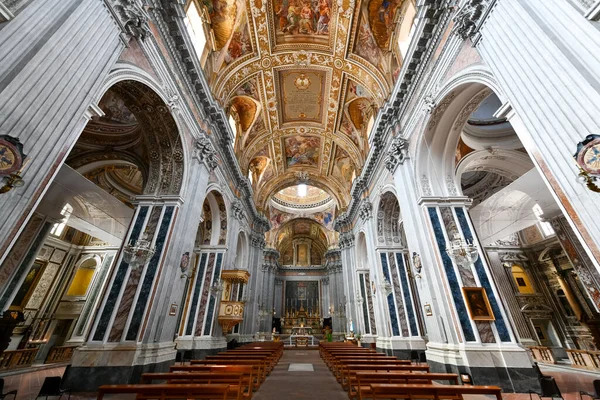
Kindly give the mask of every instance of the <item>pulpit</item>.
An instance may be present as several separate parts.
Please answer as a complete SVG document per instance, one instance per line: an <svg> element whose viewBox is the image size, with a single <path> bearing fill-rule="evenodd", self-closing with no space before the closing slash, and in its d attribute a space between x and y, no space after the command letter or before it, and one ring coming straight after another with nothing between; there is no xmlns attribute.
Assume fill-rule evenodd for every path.
<svg viewBox="0 0 600 400"><path fill-rule="evenodd" d="M225 334L230 333L235 325L243 321L244 303L241 298L244 285L247 284L250 275L247 270L225 270L221 272L222 290L222 294L218 317L218 321L222 328Z"/></svg>

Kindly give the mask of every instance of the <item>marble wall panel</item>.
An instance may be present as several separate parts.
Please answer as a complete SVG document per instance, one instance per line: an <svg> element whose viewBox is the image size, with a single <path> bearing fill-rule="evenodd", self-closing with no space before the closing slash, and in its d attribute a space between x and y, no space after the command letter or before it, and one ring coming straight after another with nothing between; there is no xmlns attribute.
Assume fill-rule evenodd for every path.
<svg viewBox="0 0 600 400"><path fill-rule="evenodd" d="M214 318L213 318L216 305L216 296L210 296L210 298L204 330L203 335L211 335L213 322L214 322ZM217 257L214 275L212 282L212 285L216 284L219 281L223 254L219 253Z"/></svg>
<svg viewBox="0 0 600 400"><path fill-rule="evenodd" d="M377 330L375 320L374 304L373 302L372 291L369 289L365 291L367 292L366 303L368 304L369 320L370 320L371 332L372 335L377 335ZM366 287L369 288L370 276L368 272L364 274Z"/></svg>
<svg viewBox="0 0 600 400"><path fill-rule="evenodd" d="M413 303L409 287L408 277L406 269L406 265L404 255L403 253L395 253L399 273L398 274L400 278L402 286L402 292L404 296L404 303L405 301L407 315L411 333L411 336L419 336ZM390 260L393 259L393 254L390 253Z"/></svg>
<svg viewBox="0 0 600 400"><path fill-rule="evenodd" d="M466 341L476 341L475 336L464 301L459 282L454 270L452 262L446 251L446 240L443 233L443 228L437 213L437 207L428 207L428 211L430 219L435 236L437 244L451 292L454 303L464 335Z"/></svg>
<svg viewBox="0 0 600 400"><path fill-rule="evenodd" d="M191 303L185 330L185 335L191 335L193 330L194 321L196 320L196 311L198 307L198 302L200 295L202 283L204 280L204 273L206 266L208 255L207 253L202 253L200 259L197 273L196 273L192 299L191 298Z"/></svg>
<svg viewBox="0 0 600 400"><path fill-rule="evenodd" d="M201 300L200 299L199 310L196 321L195 336L201 336L203 331L203 327L205 312L207 306L211 280L214 267L214 261L216 258L216 253L210 253L206 272L202 279L203 279Z"/></svg>
<svg viewBox="0 0 600 400"><path fill-rule="evenodd" d="M496 298L492 289L491 282L483 265L482 258L484 256L480 251L480 256L474 266L481 285L486 291L490 305L496 318L494 322L499 336L502 342L510 342L511 340L509 332L501 311L500 306ZM473 235L467 221L465 212L463 208L457 207L455 211L461 227L464 236L467 241L473 241Z"/></svg>
<svg viewBox="0 0 600 400"><path fill-rule="evenodd" d="M25 308L32 310L37 310L39 309L55 278L60 266L60 264L49 262L44 269L42 276L38 282Z"/></svg>
<svg viewBox="0 0 600 400"><path fill-rule="evenodd" d="M141 324L145 316L145 311L153 285L163 253L166 248L168 234L173 220L173 215L175 210L175 206L167 206L164 213L155 242L155 253L149 263L146 272L135 307L127 334L126 340L136 340L138 335Z"/></svg>
<svg viewBox="0 0 600 400"><path fill-rule="evenodd" d="M115 256L113 255L107 255L104 260L95 280L93 284L94 286L90 292L82 313L78 321L77 326L75 331L77 336L81 336L84 334L85 328L89 318L95 302L94 300L97 298L102 288L102 283L105 279L111 266Z"/></svg>
<svg viewBox="0 0 600 400"><path fill-rule="evenodd" d="M101 315L93 337L93 341L103 341L109 325L123 282L128 270L129 264L123 260L121 260L114 279ZM135 222L133 226L129 241L130 244L134 244L140 236L141 231L149 209L148 205L141 207Z"/></svg>
<svg viewBox="0 0 600 400"><path fill-rule="evenodd" d="M383 273L385 278L392 283L393 289L393 293L391 293L387 296L387 300L393 336L400 336L399 319L402 326L402 336L408 336L408 331L405 318L400 288L398 282L397 276L393 277L390 276L390 269L388 265L388 254L382 252L380 255ZM394 260L390 258L391 269L395 269ZM396 296L397 306L393 303Z"/></svg>
<svg viewBox="0 0 600 400"><path fill-rule="evenodd" d="M6 308L6 304L16 288L17 284L29 268L35 256L35 252L30 249L36 249L40 246L52 224L47 223L44 227L44 219L40 216L34 214L26 226L0 267L0 288L7 287L0 301L3 310ZM44 228L44 232L40 231Z"/></svg>
<svg viewBox="0 0 600 400"><path fill-rule="evenodd" d="M359 280L361 295L363 299L362 304L362 308L363 316L365 327L365 334L371 333L371 325L369 315L369 308L367 302L367 289L365 289L365 279L364 274L360 273L359 276Z"/></svg>

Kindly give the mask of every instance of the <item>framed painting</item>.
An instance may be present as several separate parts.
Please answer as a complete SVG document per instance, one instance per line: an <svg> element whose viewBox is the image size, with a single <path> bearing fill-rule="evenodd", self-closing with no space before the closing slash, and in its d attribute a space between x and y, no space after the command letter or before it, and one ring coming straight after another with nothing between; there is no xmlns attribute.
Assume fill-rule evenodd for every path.
<svg viewBox="0 0 600 400"><path fill-rule="evenodd" d="M481 287L463 287L462 291L471 320L492 321L496 319L491 308L485 289Z"/></svg>
<svg viewBox="0 0 600 400"><path fill-rule="evenodd" d="M11 303L10 310L22 310L25 306L29 300L40 278L47 263L42 261L36 260L27 274Z"/></svg>

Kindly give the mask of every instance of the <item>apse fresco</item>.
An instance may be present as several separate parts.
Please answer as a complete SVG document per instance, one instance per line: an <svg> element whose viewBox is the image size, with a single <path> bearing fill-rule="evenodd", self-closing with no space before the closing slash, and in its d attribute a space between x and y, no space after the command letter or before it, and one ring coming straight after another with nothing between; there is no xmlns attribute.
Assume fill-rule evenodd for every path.
<svg viewBox="0 0 600 400"><path fill-rule="evenodd" d="M350 157L346 151L342 147L337 147L335 159L334 158L333 176L337 177L342 182L349 188L352 184L352 178L355 172L355 168L353 163Z"/></svg>
<svg viewBox="0 0 600 400"><path fill-rule="evenodd" d="M320 223L328 229L333 229L333 218L334 220L333 212L330 210L329 210L321 212L317 212L313 214L313 218L318 222Z"/></svg>
<svg viewBox="0 0 600 400"><path fill-rule="evenodd" d="M300 220L302 221L295 221L293 224L293 231L295 235L306 235L310 234L311 228L311 224L310 222L305 220Z"/></svg>
<svg viewBox="0 0 600 400"><path fill-rule="evenodd" d="M349 117L351 121L354 126L358 131L363 132L367 128L368 122L372 114L371 103L369 99L362 97L353 100L348 104L347 108Z"/></svg>
<svg viewBox="0 0 600 400"><path fill-rule="evenodd" d="M381 63L381 52L371 32L368 21L363 16L358 30L356 43L355 46L355 53L368 61L375 66L379 67Z"/></svg>
<svg viewBox="0 0 600 400"><path fill-rule="evenodd" d="M294 218L294 215L292 214L281 211L273 207L271 207L271 216L270 220L272 228L273 229L277 229L286 222Z"/></svg>
<svg viewBox="0 0 600 400"><path fill-rule="evenodd" d="M246 132L251 127L257 116L258 106L256 102L252 98L245 96L236 96L232 101L231 107L234 108L238 115L240 125L242 132Z"/></svg>
<svg viewBox="0 0 600 400"><path fill-rule="evenodd" d="M211 26L214 33L215 42L217 51L223 49L232 35L234 30L234 25L238 7L236 0L202 0L210 16Z"/></svg>
<svg viewBox="0 0 600 400"><path fill-rule="evenodd" d="M309 166L318 167L319 155L321 145L320 137L315 136L293 136L291 137L285 137L284 142L287 166L289 167L298 166Z"/></svg>
<svg viewBox="0 0 600 400"><path fill-rule="evenodd" d="M114 91L110 90L102 97L99 106L105 114L99 119L104 122L113 122L130 125L137 124L137 120L133 114L125 105L123 100Z"/></svg>
<svg viewBox="0 0 600 400"><path fill-rule="evenodd" d="M244 12L241 17L229 43L224 59L225 63L228 64L234 61L240 57L246 54L252 53L252 46L250 38L250 33L248 27L248 21L247 14Z"/></svg>
<svg viewBox="0 0 600 400"><path fill-rule="evenodd" d="M369 24L376 42L379 47L385 49L389 48L389 41L395 27L394 20L394 16L397 9L403 2L403 0L371 0L368 6Z"/></svg>
<svg viewBox="0 0 600 400"><path fill-rule="evenodd" d="M257 78L255 77L243 83L235 89L235 95L240 96L246 96L251 97L256 100L260 100Z"/></svg>
<svg viewBox="0 0 600 400"><path fill-rule="evenodd" d="M331 0L273 0L274 23L275 24L278 42L327 42L329 38L330 23L332 15L331 6Z"/></svg>
<svg viewBox="0 0 600 400"><path fill-rule="evenodd" d="M353 127L347 114L345 112L342 118L342 120L340 124L339 130L343 133L357 146L359 146L360 142L359 137L356 131Z"/></svg>

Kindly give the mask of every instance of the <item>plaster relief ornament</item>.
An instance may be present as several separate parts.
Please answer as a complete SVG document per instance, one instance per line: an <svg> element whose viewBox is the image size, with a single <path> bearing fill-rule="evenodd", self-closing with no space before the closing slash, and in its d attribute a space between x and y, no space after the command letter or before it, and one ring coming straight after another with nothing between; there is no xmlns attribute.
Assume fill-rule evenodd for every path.
<svg viewBox="0 0 600 400"><path fill-rule="evenodd" d="M296 79L293 84L300 90L304 90L308 89L311 83L310 79L304 74L302 72Z"/></svg>
<svg viewBox="0 0 600 400"><path fill-rule="evenodd" d="M370 218L372 217L372 203L367 200L364 200L360 207L359 211L359 215L362 220L365 221Z"/></svg>
<svg viewBox="0 0 600 400"><path fill-rule="evenodd" d="M142 5L135 0L131 1L127 0L117 0L114 4L114 9L122 26L123 31L128 35L137 39L144 40L150 33L148 22L150 18L146 11L144 9Z"/></svg>
<svg viewBox="0 0 600 400"><path fill-rule="evenodd" d="M243 220L244 215L244 211L242 203L240 200L236 199L237 200L234 200L231 206L233 217L241 221Z"/></svg>
<svg viewBox="0 0 600 400"><path fill-rule="evenodd" d="M201 138L196 141L195 146L194 152L194 156L199 162L204 163L211 172L218 166L218 160L214 149L211 142L206 136L202 136Z"/></svg>
<svg viewBox="0 0 600 400"><path fill-rule="evenodd" d="M476 33L478 24L482 16L486 4L485 4L484 0L469 0L464 6L459 9L453 19L455 23L454 32L458 34L463 40L471 37Z"/></svg>
<svg viewBox="0 0 600 400"><path fill-rule="evenodd" d="M23 165L26 156L23 152L23 147L18 138L15 138L8 135L0 135L0 176L8 176L19 171Z"/></svg>
<svg viewBox="0 0 600 400"><path fill-rule="evenodd" d="M396 136L392 141L390 149L387 154L385 161L385 165L388 170L393 174L399 164L403 164L406 159L408 159L408 141L402 137Z"/></svg>

